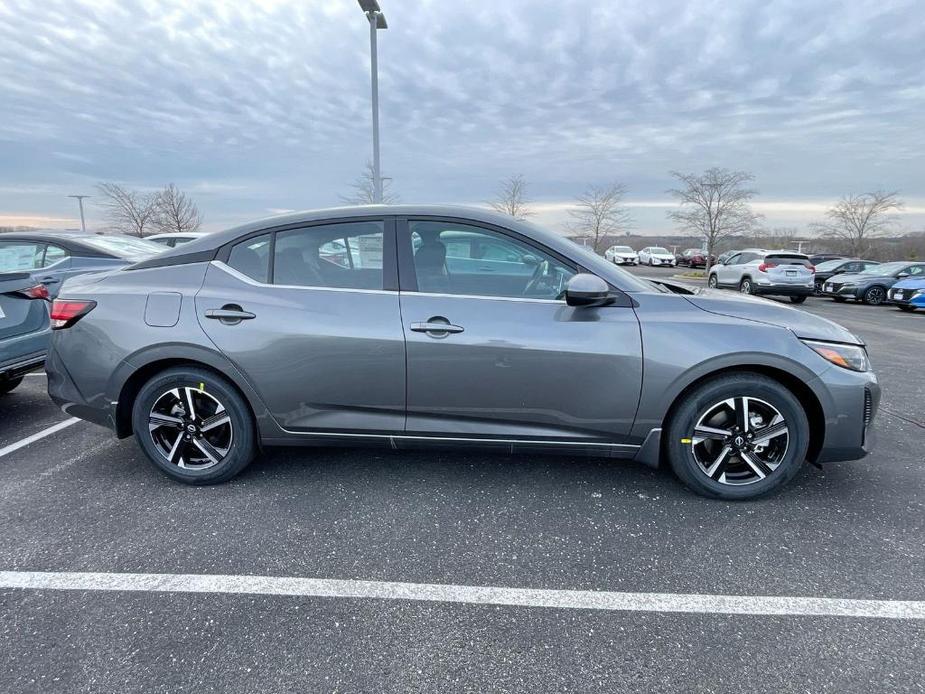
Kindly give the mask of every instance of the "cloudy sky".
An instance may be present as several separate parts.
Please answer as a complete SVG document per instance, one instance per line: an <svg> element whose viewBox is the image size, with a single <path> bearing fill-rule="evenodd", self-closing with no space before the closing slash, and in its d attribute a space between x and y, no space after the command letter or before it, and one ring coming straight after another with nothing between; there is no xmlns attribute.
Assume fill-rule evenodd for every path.
<svg viewBox="0 0 925 694"><path fill-rule="evenodd" d="M624 182L639 232L667 230L669 170L697 171L713 166L747 169L756 175L757 205L770 226L805 225L841 194L878 189L898 190L907 204L900 222L905 229L925 229L925 6L921 0L729 0L678 2L654 0L487 0L445 1L381 0L390 28L379 34L383 169L403 201L482 203L493 195L500 178L518 172L525 176L541 222L559 226L571 199L589 184ZM355 0L85 0L1 0L0 5L0 223L63 227L77 225L76 206L66 193L93 193L96 181L114 181L143 190L174 182L194 195L206 217L207 228L218 228L281 211L335 205L370 157L369 30ZM100 212L89 200L88 223L102 224Z"/></svg>

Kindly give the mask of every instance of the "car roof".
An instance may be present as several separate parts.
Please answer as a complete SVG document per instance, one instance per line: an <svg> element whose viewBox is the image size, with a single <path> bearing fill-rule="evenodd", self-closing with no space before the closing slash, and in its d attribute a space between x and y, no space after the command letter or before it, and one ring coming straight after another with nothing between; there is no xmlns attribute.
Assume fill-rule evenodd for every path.
<svg viewBox="0 0 925 694"><path fill-rule="evenodd" d="M144 240L149 240L161 238L191 237L198 237L206 235L209 232L194 231L189 232L168 232L156 234L144 237Z"/></svg>
<svg viewBox="0 0 925 694"><path fill-rule="evenodd" d="M97 238L101 235L87 233L51 230L38 230L30 232L11 232L0 234L0 241L19 241L45 243L52 243L74 254L78 254L85 257L119 257L112 253L108 252L94 246L85 241Z"/></svg>
<svg viewBox="0 0 925 694"><path fill-rule="evenodd" d="M249 233L292 227L307 223L392 216L457 218L490 224L520 232L539 241L556 250L573 255L576 245L566 237L531 223L481 207L443 204L401 204L397 205L371 205L338 207L309 210L264 218L224 230L205 234L181 246L169 249L155 257L138 263L131 267L138 269L190 262L211 261L219 248Z"/></svg>

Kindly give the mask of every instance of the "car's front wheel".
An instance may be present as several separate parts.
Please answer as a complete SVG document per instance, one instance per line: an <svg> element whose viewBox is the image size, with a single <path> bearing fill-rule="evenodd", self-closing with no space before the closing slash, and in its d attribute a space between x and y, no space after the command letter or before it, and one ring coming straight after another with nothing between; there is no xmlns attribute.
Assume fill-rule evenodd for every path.
<svg viewBox="0 0 925 694"><path fill-rule="evenodd" d="M886 300L886 292L882 287L874 286L866 290L861 300L866 304L871 305L880 305Z"/></svg>
<svg viewBox="0 0 925 694"><path fill-rule="evenodd" d="M761 374L745 372L706 381L687 394L671 415L666 427L664 444L672 470L691 489L704 496L733 500L755 498L775 491L783 486L797 474L806 456L809 442L809 426L806 413L795 395L779 382Z"/></svg>
<svg viewBox="0 0 925 694"><path fill-rule="evenodd" d="M792 303L797 304L801 304L805 302L806 300L806 296L790 296L789 298Z"/></svg>
<svg viewBox="0 0 925 694"><path fill-rule="evenodd" d="M166 370L154 376L140 390L133 406L133 431L139 444L151 462L161 471L178 481L195 485L213 484L229 480L246 467L255 457L257 446L254 421L246 401L232 385L213 372L192 367L179 367Z"/></svg>
<svg viewBox="0 0 925 694"><path fill-rule="evenodd" d="M718 280L716 274L711 273L708 280L708 286L713 289L716 289L718 285Z"/></svg>
<svg viewBox="0 0 925 694"><path fill-rule="evenodd" d="M23 376L12 378L0 378L0 395L4 395L10 392L20 385L23 380Z"/></svg>

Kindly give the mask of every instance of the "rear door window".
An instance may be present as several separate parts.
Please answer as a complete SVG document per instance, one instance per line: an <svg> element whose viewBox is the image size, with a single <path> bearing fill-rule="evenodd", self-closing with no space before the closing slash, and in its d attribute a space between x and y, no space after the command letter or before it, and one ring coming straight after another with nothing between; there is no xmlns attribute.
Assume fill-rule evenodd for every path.
<svg viewBox="0 0 925 694"><path fill-rule="evenodd" d="M278 232L275 241L273 273L273 283L282 285L383 290L383 266L384 222L376 220L326 224Z"/></svg>
<svg viewBox="0 0 925 694"><path fill-rule="evenodd" d="M269 233L240 242L232 248L229 257L228 265L239 272L256 281L263 283L268 282L269 274L270 242L271 238Z"/></svg>
<svg viewBox="0 0 925 694"><path fill-rule="evenodd" d="M45 244L36 242L20 241L0 241L0 272L28 271L43 267L43 257Z"/></svg>

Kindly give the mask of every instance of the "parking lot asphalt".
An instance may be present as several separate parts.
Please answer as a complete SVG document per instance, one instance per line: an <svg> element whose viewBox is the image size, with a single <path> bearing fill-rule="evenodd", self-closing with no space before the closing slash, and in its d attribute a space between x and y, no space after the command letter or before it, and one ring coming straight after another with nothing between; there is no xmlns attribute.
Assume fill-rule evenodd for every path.
<svg viewBox="0 0 925 694"><path fill-rule="evenodd" d="M925 599L925 380L918 363L925 348L925 315L811 298L803 308L841 323L865 339L884 390L876 452L861 461L806 469L781 494L757 502L733 504L695 497L665 472L616 461L471 453L319 449L273 449L240 477L220 487L190 488L170 482L146 463L132 440L117 441L105 430L80 422L0 457L0 571L96 572L304 577L474 586L750 596L792 596L920 601ZM925 621L823 616L662 613L329 597L0 588L0 692L310 691L924 691ZM0 402L0 448L67 419L46 398L44 377L35 376ZM643 267L638 274L671 274Z"/></svg>

